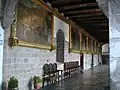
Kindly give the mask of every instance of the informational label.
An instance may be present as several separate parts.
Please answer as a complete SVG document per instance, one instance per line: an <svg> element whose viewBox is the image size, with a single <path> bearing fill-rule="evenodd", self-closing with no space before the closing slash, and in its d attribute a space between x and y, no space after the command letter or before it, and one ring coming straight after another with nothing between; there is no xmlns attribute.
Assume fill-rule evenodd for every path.
<svg viewBox="0 0 120 90"><path fill-rule="evenodd" d="M3 45L4 41L4 32L1 26L1 23L0 25L0 90L2 90L1 86L2 84L2 75L3 63L3 47L4 43Z"/></svg>

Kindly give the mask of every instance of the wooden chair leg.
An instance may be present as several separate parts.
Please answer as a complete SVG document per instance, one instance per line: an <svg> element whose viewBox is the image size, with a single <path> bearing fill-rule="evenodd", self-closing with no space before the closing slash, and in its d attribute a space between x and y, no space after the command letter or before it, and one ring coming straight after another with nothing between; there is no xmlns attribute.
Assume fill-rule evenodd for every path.
<svg viewBox="0 0 120 90"><path fill-rule="evenodd" d="M44 76L43 78L42 81L43 79L42 84L43 89L44 87Z"/></svg>
<svg viewBox="0 0 120 90"><path fill-rule="evenodd" d="M59 70L57 74L58 78L58 83L59 81Z"/></svg>

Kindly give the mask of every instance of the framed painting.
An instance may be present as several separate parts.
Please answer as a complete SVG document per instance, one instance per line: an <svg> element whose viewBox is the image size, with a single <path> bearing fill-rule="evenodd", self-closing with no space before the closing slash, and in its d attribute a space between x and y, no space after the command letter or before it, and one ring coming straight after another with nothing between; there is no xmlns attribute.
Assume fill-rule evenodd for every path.
<svg viewBox="0 0 120 90"><path fill-rule="evenodd" d="M94 39L94 52L96 55L96 49L97 49L96 45L96 41Z"/></svg>
<svg viewBox="0 0 120 90"><path fill-rule="evenodd" d="M84 53L88 53L87 50L88 45L86 44L88 44L87 41L88 41L87 38L88 38L83 32L82 37L82 50L81 48L83 54Z"/></svg>
<svg viewBox="0 0 120 90"><path fill-rule="evenodd" d="M99 54L99 43L97 42L96 44L97 48L96 53Z"/></svg>
<svg viewBox="0 0 120 90"><path fill-rule="evenodd" d="M32 0L34 1L28 0L19 0L19 1L16 7L14 14L14 18L13 22L11 26L11 31L10 42L10 46L12 47L17 45L20 46L24 46L36 48L47 49L52 50L54 49L53 40L53 16L52 11L48 8L41 4L39 4L40 2L38 3L37 1L39 0Z"/></svg>
<svg viewBox="0 0 120 90"><path fill-rule="evenodd" d="M91 40L92 39L88 38L88 52L92 52L92 51L91 48L92 50L91 45Z"/></svg>
<svg viewBox="0 0 120 90"><path fill-rule="evenodd" d="M95 52L94 51L94 41L95 40L91 39L91 53Z"/></svg>
<svg viewBox="0 0 120 90"><path fill-rule="evenodd" d="M76 29L72 27L70 27L69 32L69 52L78 53L80 53L80 32Z"/></svg>

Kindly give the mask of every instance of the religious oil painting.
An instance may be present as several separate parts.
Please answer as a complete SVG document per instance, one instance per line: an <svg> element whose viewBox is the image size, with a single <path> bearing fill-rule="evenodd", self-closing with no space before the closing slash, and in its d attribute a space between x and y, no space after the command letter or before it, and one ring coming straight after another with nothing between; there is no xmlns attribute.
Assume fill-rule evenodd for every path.
<svg viewBox="0 0 120 90"><path fill-rule="evenodd" d="M80 32L76 29L72 27L71 30L71 36L70 34L71 38L71 49L76 52L79 53L80 51Z"/></svg>
<svg viewBox="0 0 120 90"><path fill-rule="evenodd" d="M84 51L88 48L85 47L87 46L86 39L86 35L84 34L82 34L82 51Z"/></svg>
<svg viewBox="0 0 120 90"><path fill-rule="evenodd" d="M91 48L92 50L91 46L92 46L91 42L91 38L88 38L88 51L91 52L92 51Z"/></svg>
<svg viewBox="0 0 120 90"><path fill-rule="evenodd" d="M27 0L19 0L16 11L16 21L17 19L16 28L16 37L17 37L19 41L18 45L20 44L22 45L35 47L42 48L51 48L52 40L52 31L53 25L52 27L53 18L52 13L46 9L46 8L41 5L42 6L38 5L37 5L31 1Z"/></svg>

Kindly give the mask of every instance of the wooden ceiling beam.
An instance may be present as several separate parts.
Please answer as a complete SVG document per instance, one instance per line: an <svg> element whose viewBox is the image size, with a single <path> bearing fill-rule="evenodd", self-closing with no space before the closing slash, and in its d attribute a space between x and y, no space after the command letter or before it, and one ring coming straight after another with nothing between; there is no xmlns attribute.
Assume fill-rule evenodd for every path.
<svg viewBox="0 0 120 90"><path fill-rule="evenodd" d="M95 16L93 17L88 17L75 19L73 19L77 21L84 20L95 20L104 19L108 20L109 19L104 16Z"/></svg>
<svg viewBox="0 0 120 90"><path fill-rule="evenodd" d="M100 11L101 12L100 8L98 7L87 7L85 8L77 8L66 10L62 10L58 9L60 13L61 12L65 14L71 14L84 13L88 13L92 12L90 13Z"/></svg>
<svg viewBox="0 0 120 90"><path fill-rule="evenodd" d="M100 31L105 30L109 30L109 27L100 27Z"/></svg>
<svg viewBox="0 0 120 90"><path fill-rule="evenodd" d="M108 29L104 29L99 31L109 33L109 30Z"/></svg>
<svg viewBox="0 0 120 90"><path fill-rule="evenodd" d="M79 24L80 27L83 27L88 28L92 30L94 29L95 31L96 29L100 31L101 30L109 30L109 25L107 26L101 26L101 22L96 23L92 23L88 22L90 23L76 23Z"/></svg>
<svg viewBox="0 0 120 90"><path fill-rule="evenodd" d="M98 25L101 27L109 27L109 24L107 23L102 23Z"/></svg>
<svg viewBox="0 0 120 90"><path fill-rule="evenodd" d="M58 0L48 0L49 3L50 1L50 3Z"/></svg>
<svg viewBox="0 0 120 90"><path fill-rule="evenodd" d="M105 23L92 24L93 23L86 23L81 25L87 26L91 25L91 26L95 27L93 26L102 27L109 27L109 24Z"/></svg>
<svg viewBox="0 0 120 90"><path fill-rule="evenodd" d="M75 5L65 6L58 8L61 10L65 9L64 10L74 9L72 8L77 8L88 7L97 6L99 5L95 2L96 3L89 3L79 4L79 3Z"/></svg>
<svg viewBox="0 0 120 90"><path fill-rule="evenodd" d="M106 19L82 19L80 20L73 20L76 22L91 22L94 21L92 22L103 21L109 21ZM105 23L100 23L103 24L107 24Z"/></svg>
<svg viewBox="0 0 120 90"><path fill-rule="evenodd" d="M58 8L66 6L76 5L80 4L91 3L95 3L97 1L93 0L61 0L57 1L57 0L55 2L51 2L52 6L56 8Z"/></svg>
<svg viewBox="0 0 120 90"><path fill-rule="evenodd" d="M62 9L58 8L60 12L68 12L73 11L86 10L95 9L99 9L99 7L97 6L85 7L78 7L74 6L74 8L68 9Z"/></svg>
<svg viewBox="0 0 120 90"><path fill-rule="evenodd" d="M89 23L85 24L87 23L76 23L80 25L79 26L87 27L92 28L107 29L109 29L109 26L104 26L98 25L102 22L93 22ZM98 24L95 24L96 23Z"/></svg>
<svg viewBox="0 0 120 90"><path fill-rule="evenodd" d="M93 12L102 11L99 9L88 9L84 10L80 10L67 12L62 12L66 15L67 14L71 14L84 13L88 13L89 11L89 13Z"/></svg>
<svg viewBox="0 0 120 90"><path fill-rule="evenodd" d="M91 19L93 18L83 19L78 19L75 21L92 21L97 20L95 21L100 20L107 20L107 19L103 17L104 18L97 18Z"/></svg>
<svg viewBox="0 0 120 90"><path fill-rule="evenodd" d="M87 20L73 20L76 22L85 23L97 22L101 22L101 24L107 24L108 22L109 21L105 19L93 20L89 20L85 19ZM96 23L96 24L97 24L98 23Z"/></svg>
<svg viewBox="0 0 120 90"><path fill-rule="evenodd" d="M103 15L103 13L99 13L97 14L88 14L90 15L86 14L88 15L82 15L72 16L68 16L66 17L72 18L77 17L82 18L83 17L87 17L99 15Z"/></svg>
<svg viewBox="0 0 120 90"><path fill-rule="evenodd" d="M73 16L67 17L70 19L80 18L81 19L87 17L85 18L89 17L100 16L104 15L100 13L101 14L94 14L96 15L88 14L90 15L85 15Z"/></svg>
<svg viewBox="0 0 120 90"><path fill-rule="evenodd" d="M83 19L87 18L85 19L89 18L100 17L106 17L103 15L96 15L92 16L88 16L78 17L67 17L72 20L73 19L74 20L79 19Z"/></svg>
<svg viewBox="0 0 120 90"><path fill-rule="evenodd" d="M68 14L64 14L64 16L74 16L86 14L98 14L103 12L99 11L94 11L92 12L85 12L81 13L83 12L78 13Z"/></svg>

